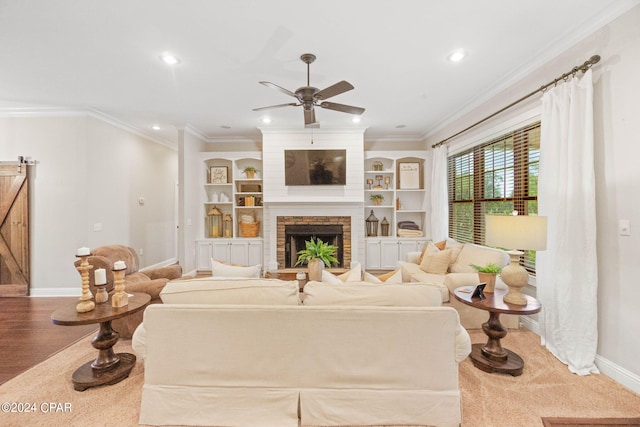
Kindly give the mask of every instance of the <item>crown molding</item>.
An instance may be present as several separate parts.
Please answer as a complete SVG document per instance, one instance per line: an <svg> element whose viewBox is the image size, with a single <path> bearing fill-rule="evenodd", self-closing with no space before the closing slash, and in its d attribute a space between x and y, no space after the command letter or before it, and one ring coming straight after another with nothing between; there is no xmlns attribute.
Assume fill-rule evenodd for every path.
<svg viewBox="0 0 640 427"><path fill-rule="evenodd" d="M148 133L132 125L96 109L92 108L85 108L73 109L58 107L38 106L36 107L4 107L0 108L0 117L15 118L35 118L58 117L91 117L138 136L164 146L173 150L178 148L170 141Z"/></svg>

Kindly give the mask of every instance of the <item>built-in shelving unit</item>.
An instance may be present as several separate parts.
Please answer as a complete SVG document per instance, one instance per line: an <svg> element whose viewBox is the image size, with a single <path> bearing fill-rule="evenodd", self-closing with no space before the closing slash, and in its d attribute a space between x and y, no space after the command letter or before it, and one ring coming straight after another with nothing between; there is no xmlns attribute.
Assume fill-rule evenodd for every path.
<svg viewBox="0 0 640 427"><path fill-rule="evenodd" d="M202 179L204 191L202 193L203 219L201 226L202 234L196 243L197 270L210 270L210 258L221 261L249 265L262 263L263 183L261 176L262 164L260 152L229 152L222 156L218 153L203 153ZM220 210L222 221L217 227L213 226L210 214L213 208ZM255 175L251 176L244 172L249 167L256 169ZM230 227L224 227L224 219L231 222ZM219 230L220 238L213 235Z"/></svg>
<svg viewBox="0 0 640 427"><path fill-rule="evenodd" d="M427 213L426 191L424 183L425 157L413 152L404 156L402 152L395 153L370 151L365 153L364 166L364 219L368 218L372 213L378 220L377 236L368 236L365 224L366 262L366 269L393 269L398 259L404 259L408 252L420 250L426 237ZM417 225L421 232L421 236L400 236L398 224L402 221L411 221ZM381 223L386 219L389 224L387 235L382 235ZM371 196L382 196L383 200L378 205Z"/></svg>

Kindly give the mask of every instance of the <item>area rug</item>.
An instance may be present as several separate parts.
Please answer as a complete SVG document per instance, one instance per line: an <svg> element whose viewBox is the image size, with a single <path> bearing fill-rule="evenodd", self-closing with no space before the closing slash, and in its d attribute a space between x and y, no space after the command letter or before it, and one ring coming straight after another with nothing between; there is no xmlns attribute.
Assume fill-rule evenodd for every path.
<svg viewBox="0 0 640 427"><path fill-rule="evenodd" d="M640 426L640 418L542 418L543 427L619 427L632 426L636 427Z"/></svg>
<svg viewBox="0 0 640 427"><path fill-rule="evenodd" d="M469 359L464 360L459 367L460 387L462 395L462 427L542 427L541 418L574 417L614 418L629 417L640 417L640 396L603 375L577 376L573 374L541 345L539 337L530 331L515 331L508 334L503 341L503 345L519 354L525 361L524 374L517 377L499 374L490 374L475 368ZM76 368L97 356L97 351L90 345L91 337L87 337L0 386L0 402L22 403L23 412L0 412L0 426L137 426L144 375L144 364L139 360L128 378L114 385L92 388L80 393L74 390L71 377ZM132 352L130 341L123 340L116 343L115 352ZM473 343L487 340L481 331L470 331Z"/></svg>

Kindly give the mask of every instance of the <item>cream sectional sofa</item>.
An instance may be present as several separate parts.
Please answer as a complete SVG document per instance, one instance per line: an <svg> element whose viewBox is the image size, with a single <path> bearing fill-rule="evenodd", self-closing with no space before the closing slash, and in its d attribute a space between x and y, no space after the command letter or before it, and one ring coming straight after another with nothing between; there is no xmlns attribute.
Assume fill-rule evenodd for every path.
<svg viewBox="0 0 640 427"><path fill-rule="evenodd" d="M452 239L448 239L443 250L439 249L432 243L427 244L422 261L418 258L424 253L418 252L409 252L406 261L399 261L398 266L401 272L403 282L429 283L438 286L441 291L443 305L455 308L459 313L461 324L468 329L478 329L489 319L489 313L464 304L455 299L452 292L458 287L479 284L478 274L470 264L483 266L492 263L502 266L508 265L510 261L509 255L504 251L497 249L469 243L460 243ZM513 328L519 328L519 316L513 315L501 315L500 320L504 327ZM428 265L425 258L432 254L434 258L444 254L447 250L449 255L447 265ZM497 276L496 287L507 289L506 285Z"/></svg>
<svg viewBox="0 0 640 427"><path fill-rule="evenodd" d="M300 301L297 282L272 279L248 280L191 280L170 282L162 292L163 304L150 305L144 312L144 320L133 336L133 348L144 362L145 374L139 423L154 425L215 425L296 427L300 425L416 425L459 426L461 422L461 397L458 382L458 363L470 354L471 344L466 330L460 326L458 315L451 307L441 307L440 290L432 285L375 285L364 283L332 285L312 281L305 286L304 305Z"/></svg>

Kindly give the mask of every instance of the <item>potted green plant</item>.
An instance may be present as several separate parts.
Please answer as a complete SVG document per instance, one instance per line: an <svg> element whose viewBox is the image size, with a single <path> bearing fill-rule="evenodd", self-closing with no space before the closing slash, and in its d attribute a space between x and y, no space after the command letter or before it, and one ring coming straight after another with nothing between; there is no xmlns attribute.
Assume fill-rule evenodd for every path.
<svg viewBox="0 0 640 427"><path fill-rule="evenodd" d="M247 166L249 167L245 167L243 171L244 172L248 179L253 179L257 171L255 167L251 166Z"/></svg>
<svg viewBox="0 0 640 427"><path fill-rule="evenodd" d="M297 252L298 256L295 266L307 264L309 275L309 280L317 281L321 281L322 277L322 271L325 266L329 267L334 263L339 263L335 256L339 247L328 244L319 239L312 238L310 241L305 241L305 249L301 250Z"/></svg>
<svg viewBox="0 0 640 427"><path fill-rule="evenodd" d="M382 201L384 200L384 196L380 194L374 194L370 195L370 197L371 201L372 200L375 205L381 205Z"/></svg>
<svg viewBox="0 0 640 427"><path fill-rule="evenodd" d="M485 282L486 284L484 291L485 292L493 293L495 288L495 283L497 274L501 273L502 267L494 263L489 263L484 266L480 266L475 264L470 264L478 273L479 278L480 282Z"/></svg>

